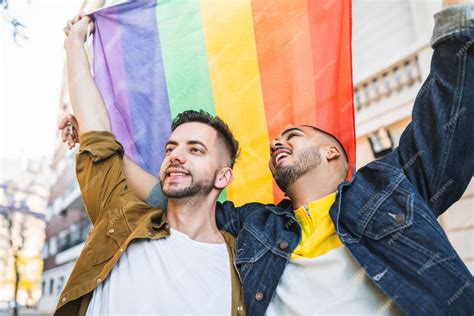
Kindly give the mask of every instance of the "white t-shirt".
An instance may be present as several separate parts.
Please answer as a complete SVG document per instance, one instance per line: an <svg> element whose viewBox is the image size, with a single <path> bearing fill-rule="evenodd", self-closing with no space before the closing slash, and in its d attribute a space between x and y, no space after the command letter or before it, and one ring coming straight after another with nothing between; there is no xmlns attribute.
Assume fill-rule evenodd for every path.
<svg viewBox="0 0 474 316"><path fill-rule="evenodd" d="M363 270L354 260L346 248L341 246L315 258L305 258L291 259L285 270L267 311L267 315L391 315L403 315L395 304L368 278Z"/></svg>
<svg viewBox="0 0 474 316"><path fill-rule="evenodd" d="M170 237L157 240L141 239L132 243L124 253L102 284L95 289L87 311L87 315L231 315L231 269L228 251L226 244L211 244L194 241L186 235L172 228Z"/></svg>

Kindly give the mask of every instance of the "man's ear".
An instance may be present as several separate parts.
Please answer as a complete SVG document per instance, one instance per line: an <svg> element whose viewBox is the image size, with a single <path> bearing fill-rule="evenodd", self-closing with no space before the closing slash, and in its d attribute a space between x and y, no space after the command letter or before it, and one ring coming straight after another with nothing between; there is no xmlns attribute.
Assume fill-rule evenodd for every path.
<svg viewBox="0 0 474 316"><path fill-rule="evenodd" d="M329 146L327 151L326 154L326 158L328 161L339 158L341 156L341 152L339 148L336 146Z"/></svg>
<svg viewBox="0 0 474 316"><path fill-rule="evenodd" d="M232 183L233 179L233 170L229 167L223 167L219 172L217 176L214 184L217 189L223 189Z"/></svg>

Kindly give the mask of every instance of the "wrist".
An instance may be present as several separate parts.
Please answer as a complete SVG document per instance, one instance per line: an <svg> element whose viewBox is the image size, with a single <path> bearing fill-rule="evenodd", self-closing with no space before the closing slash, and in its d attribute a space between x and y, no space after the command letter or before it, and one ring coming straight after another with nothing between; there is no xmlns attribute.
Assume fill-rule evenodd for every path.
<svg viewBox="0 0 474 316"><path fill-rule="evenodd" d="M80 36L73 34L71 34L67 37L66 42L66 49L70 48L72 49L76 49L82 47L84 47L85 41Z"/></svg>

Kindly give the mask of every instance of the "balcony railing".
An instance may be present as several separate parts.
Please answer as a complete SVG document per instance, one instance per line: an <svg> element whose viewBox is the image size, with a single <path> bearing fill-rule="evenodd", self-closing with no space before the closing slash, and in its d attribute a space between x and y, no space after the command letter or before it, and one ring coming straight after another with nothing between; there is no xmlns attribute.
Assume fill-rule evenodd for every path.
<svg viewBox="0 0 474 316"><path fill-rule="evenodd" d="M418 55L420 50L417 51L398 61L390 66L362 81L356 84L354 88L354 99L356 112L358 112L389 97L393 94L399 93L403 90L412 86L422 81Z"/></svg>

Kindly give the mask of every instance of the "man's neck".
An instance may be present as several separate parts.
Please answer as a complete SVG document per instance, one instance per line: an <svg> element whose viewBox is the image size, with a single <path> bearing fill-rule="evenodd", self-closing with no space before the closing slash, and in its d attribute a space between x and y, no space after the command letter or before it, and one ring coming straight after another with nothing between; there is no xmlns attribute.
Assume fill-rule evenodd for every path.
<svg viewBox="0 0 474 316"><path fill-rule="evenodd" d="M193 240L206 243L223 243L224 241L222 234L219 231L216 224L215 215L216 201L207 197L189 197L191 198L173 199L168 200L167 216L169 223L172 228L181 232L187 235Z"/></svg>
<svg viewBox="0 0 474 316"><path fill-rule="evenodd" d="M333 172L328 172L324 170L313 170L301 177L287 188L286 192L287 196L291 199L294 209L296 209L311 202L322 198L336 191L339 184L343 180Z"/></svg>

